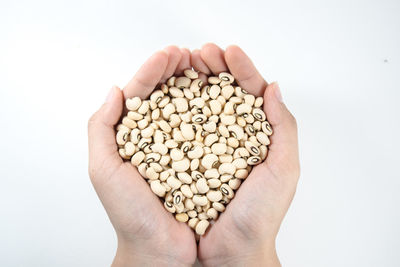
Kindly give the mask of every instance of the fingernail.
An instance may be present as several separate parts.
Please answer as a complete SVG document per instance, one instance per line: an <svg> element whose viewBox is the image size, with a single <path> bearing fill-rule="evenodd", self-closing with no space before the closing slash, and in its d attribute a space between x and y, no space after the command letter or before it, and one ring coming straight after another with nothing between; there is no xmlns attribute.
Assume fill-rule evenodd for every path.
<svg viewBox="0 0 400 267"><path fill-rule="evenodd" d="M115 88L117 87L113 86L109 92L105 102L107 103L111 101L112 100L115 93Z"/></svg>
<svg viewBox="0 0 400 267"><path fill-rule="evenodd" d="M274 82L275 91L275 95L279 102L283 103L283 99L282 96L278 82Z"/></svg>

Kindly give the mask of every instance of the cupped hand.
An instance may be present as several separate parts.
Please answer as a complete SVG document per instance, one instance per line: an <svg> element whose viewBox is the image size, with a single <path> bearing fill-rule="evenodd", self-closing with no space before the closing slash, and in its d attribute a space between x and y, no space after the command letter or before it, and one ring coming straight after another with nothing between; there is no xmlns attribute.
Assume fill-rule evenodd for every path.
<svg viewBox="0 0 400 267"><path fill-rule="evenodd" d="M199 258L205 266L280 266L276 253L275 246L275 240L282 221L288 209L295 192L300 171L299 166L297 132L296 121L283 103L279 87L277 83L268 84L257 71L251 61L238 46L230 46L225 51L213 44L206 44L202 49L193 51L191 58L192 64L195 69L208 74L212 73L217 74L223 71L230 71L236 79L239 85L250 93L264 98L264 111L275 133L269 138L271 142L266 160L261 164L256 166L238 190L234 198L228 205L225 211L209 229L205 236L201 236L198 252Z"/></svg>
<svg viewBox="0 0 400 267"><path fill-rule="evenodd" d="M182 266L192 264L196 258L196 244L194 235L191 229L184 223L177 222L171 214L167 212L158 198L151 190L149 186L130 162L123 162L119 154L115 139L115 132L114 128L122 115L125 99L135 96L146 98L153 90L158 83L175 74L182 74L183 69L190 68L190 51L172 46L156 53L145 63L122 91L118 87L113 87L105 103L90 119L88 127L89 137L89 171L91 180L98 195L107 212L117 234L118 240L118 247L113 266L138 266L151 264L155 266Z"/></svg>

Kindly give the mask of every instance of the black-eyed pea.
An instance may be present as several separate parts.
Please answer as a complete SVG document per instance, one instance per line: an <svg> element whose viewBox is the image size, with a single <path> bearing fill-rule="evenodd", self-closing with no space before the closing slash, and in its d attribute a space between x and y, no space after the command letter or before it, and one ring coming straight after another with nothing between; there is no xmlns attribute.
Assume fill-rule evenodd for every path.
<svg viewBox="0 0 400 267"><path fill-rule="evenodd" d="M215 208L211 208L209 209L208 209L206 213L208 218L214 220L216 220L218 217L218 212Z"/></svg>
<svg viewBox="0 0 400 267"><path fill-rule="evenodd" d="M232 155L234 151L234 148L230 146L227 146L226 154Z"/></svg>
<svg viewBox="0 0 400 267"><path fill-rule="evenodd" d="M231 136L238 140L241 140L243 138L244 134L243 128L240 126L236 124L235 124L227 127L228 130Z"/></svg>
<svg viewBox="0 0 400 267"><path fill-rule="evenodd" d="M185 209L183 202L180 202L180 203L176 205L175 203L174 205L176 209L176 213L183 213Z"/></svg>
<svg viewBox="0 0 400 267"><path fill-rule="evenodd" d="M150 163L149 166L153 168L157 173L159 173L163 171L163 167L158 163L154 162L152 163Z"/></svg>
<svg viewBox="0 0 400 267"><path fill-rule="evenodd" d="M244 97L247 93L245 90L238 86L236 87L235 88L235 95L240 98L244 98Z"/></svg>
<svg viewBox="0 0 400 267"><path fill-rule="evenodd" d="M117 132L116 139L117 144L121 146L126 144L125 143L128 141L129 133L129 131L123 130L121 130Z"/></svg>
<svg viewBox="0 0 400 267"><path fill-rule="evenodd" d="M166 201L165 203L164 201L164 206L167 211L171 213L175 213L176 210L174 205L171 203Z"/></svg>
<svg viewBox="0 0 400 267"><path fill-rule="evenodd" d="M177 172L184 172L189 169L190 165L190 163L189 159L185 158L181 159L183 160L177 161L173 161L172 164L172 168Z"/></svg>
<svg viewBox="0 0 400 267"><path fill-rule="evenodd" d="M191 174L192 179L195 181L197 181L199 179L204 178L204 176L201 172L197 171L192 171Z"/></svg>
<svg viewBox="0 0 400 267"><path fill-rule="evenodd" d="M212 114L211 110L208 106L204 106L201 110L203 114L207 116L208 117L210 117Z"/></svg>
<svg viewBox="0 0 400 267"><path fill-rule="evenodd" d="M256 121L255 120L252 114L248 114L247 116L243 116L246 122L246 123L251 124L252 124Z"/></svg>
<svg viewBox="0 0 400 267"><path fill-rule="evenodd" d="M172 99L172 103L175 105L176 109L177 112L182 113L187 111L188 109L188 102L186 98L182 97L177 97L179 98L174 98Z"/></svg>
<svg viewBox="0 0 400 267"><path fill-rule="evenodd" d="M269 145L270 143L270 141L268 135L263 132L257 132L256 137L259 142L263 145Z"/></svg>
<svg viewBox="0 0 400 267"><path fill-rule="evenodd" d="M221 113L222 108L222 104L217 100L211 100L209 103L210 109L212 114L217 115Z"/></svg>
<svg viewBox="0 0 400 267"><path fill-rule="evenodd" d="M207 119L206 115L202 114L197 114L192 117L192 121L193 123L197 123L201 124L207 121Z"/></svg>
<svg viewBox="0 0 400 267"><path fill-rule="evenodd" d="M229 101L224 105L224 114L229 115L233 115L235 112L234 107L234 103Z"/></svg>
<svg viewBox="0 0 400 267"><path fill-rule="evenodd" d="M180 115L175 114L171 114L169 119L169 123L172 128L174 128L178 127L181 123L182 121L180 117L178 116Z"/></svg>
<svg viewBox="0 0 400 267"><path fill-rule="evenodd" d="M252 142L250 141L246 141L245 143L245 147L249 152L250 154L254 156L258 156L260 155L260 151L258 147Z"/></svg>
<svg viewBox="0 0 400 267"><path fill-rule="evenodd" d="M238 158L234 160L233 160L232 164L235 166L236 166L237 169L243 169L247 167L248 166L247 161L243 158L239 157L241 158Z"/></svg>
<svg viewBox="0 0 400 267"><path fill-rule="evenodd" d="M260 121L264 121L266 120L266 116L264 112L259 108L254 108L252 112L253 117L258 120Z"/></svg>
<svg viewBox="0 0 400 267"><path fill-rule="evenodd" d="M257 131L261 131L261 122L259 121L255 121L253 124L254 129Z"/></svg>
<svg viewBox="0 0 400 267"><path fill-rule="evenodd" d="M258 156L252 156L248 158L247 161L248 165L256 165L260 163L261 163L261 158Z"/></svg>
<svg viewBox="0 0 400 267"><path fill-rule="evenodd" d="M146 177L150 179L151 180L157 180L159 177L159 173L156 172L152 167L148 167L146 170Z"/></svg>
<svg viewBox="0 0 400 267"><path fill-rule="evenodd" d="M165 187L161 184L159 180L152 180L150 184L151 189L156 195L160 197L164 197L166 192L166 191Z"/></svg>
<svg viewBox="0 0 400 267"><path fill-rule="evenodd" d="M197 146L193 146L192 149L187 152L187 154L188 158L193 159L198 159L202 157L204 152L202 147L195 145Z"/></svg>
<svg viewBox="0 0 400 267"><path fill-rule="evenodd" d="M182 203L183 201L183 195L181 191L175 191L173 194L173 204L176 206Z"/></svg>
<svg viewBox="0 0 400 267"><path fill-rule="evenodd" d="M255 101L255 96L250 94L246 94L244 97L244 101L247 105L252 106L254 105Z"/></svg>
<svg viewBox="0 0 400 267"><path fill-rule="evenodd" d="M149 124L148 120L145 118L143 119L138 121L137 123L137 127L142 130L146 128Z"/></svg>
<svg viewBox="0 0 400 267"><path fill-rule="evenodd" d="M178 128L174 128L172 131L172 136L174 141L179 142L184 142L186 140L182 134L182 133Z"/></svg>
<svg viewBox="0 0 400 267"><path fill-rule="evenodd" d="M218 179L211 178L213 179L208 179L208 181L207 181L210 188L214 189L219 187L221 185L221 181ZM219 192L218 190L217 192Z"/></svg>
<svg viewBox="0 0 400 267"><path fill-rule="evenodd" d="M129 111L127 114L127 118L128 118L134 121L138 121L143 119L144 117L143 115L137 112L133 111Z"/></svg>
<svg viewBox="0 0 400 267"><path fill-rule="evenodd" d="M222 124L226 126L233 125L234 125L236 121L236 117L233 115L227 115L223 113L220 116L220 120Z"/></svg>
<svg viewBox="0 0 400 267"><path fill-rule="evenodd" d="M150 101L157 104L159 103L164 95L164 93L160 90L155 90L155 92L154 90L150 96Z"/></svg>
<svg viewBox="0 0 400 267"><path fill-rule="evenodd" d="M220 188L220 190L223 196L225 196L229 199L232 199L234 197L234 193L232 189L233 188L230 188L228 184L222 184Z"/></svg>
<svg viewBox="0 0 400 267"><path fill-rule="evenodd" d="M126 153L125 148L121 148L118 150L120 157L121 155L121 158L128 160L131 158L131 154L130 156L126 155Z"/></svg>
<svg viewBox="0 0 400 267"><path fill-rule="evenodd" d="M174 148L170 150L170 156L173 161L179 161L183 159L184 158L184 154L182 150L177 148Z"/></svg>
<svg viewBox="0 0 400 267"><path fill-rule="evenodd" d="M153 153L155 152L146 154L145 159L144 161L148 164L154 162L159 162L160 158L161 160L161 155L158 153Z"/></svg>
<svg viewBox="0 0 400 267"><path fill-rule="evenodd" d="M234 90L233 86L229 85L225 86L223 86L221 90L221 95L227 100L231 98L234 92Z"/></svg>
<svg viewBox="0 0 400 267"><path fill-rule="evenodd" d="M179 189L181 187L182 183L180 180L173 176L169 176L166 181L167 181L167 184L173 189Z"/></svg>
<svg viewBox="0 0 400 267"><path fill-rule="evenodd" d="M218 202L213 202L212 205L213 208L219 212L223 212L225 209L225 207L222 203Z"/></svg>
<svg viewBox="0 0 400 267"><path fill-rule="evenodd" d="M178 144L175 140L171 139L170 140L166 140L164 144L168 147L167 148L171 149L179 147L178 146Z"/></svg>
<svg viewBox="0 0 400 267"><path fill-rule="evenodd" d="M248 124L245 126L245 129L246 133L250 136L252 136L256 134L256 131L254 127L252 126L254 125Z"/></svg>
<svg viewBox="0 0 400 267"><path fill-rule="evenodd" d="M203 98L199 97L198 97L196 98L195 98L191 100L190 99L189 105L192 109L194 107L202 109L205 105L205 100Z"/></svg>
<svg viewBox="0 0 400 267"><path fill-rule="evenodd" d="M198 194L198 190L197 189L196 184L197 183L193 182L190 184L190 188L193 193L194 194Z"/></svg>
<svg viewBox="0 0 400 267"><path fill-rule="evenodd" d="M168 152L168 148L165 144L161 143L156 143L151 145L151 150L156 153L158 153L162 155L166 155Z"/></svg>
<svg viewBox="0 0 400 267"><path fill-rule="evenodd" d="M165 182L170 175L168 171L167 170L163 170L165 171L160 172L160 176L159 177L160 181Z"/></svg>
<svg viewBox="0 0 400 267"><path fill-rule="evenodd" d="M186 200L189 200L192 201L189 199L193 197L193 192L191 190L189 185L187 184L183 184L180 189L183 195L187 198ZM194 205L194 203L192 208L189 208L185 201L185 207L189 209L189 210L193 209Z"/></svg>
<svg viewBox="0 0 400 267"><path fill-rule="evenodd" d="M200 79L196 79L194 80L193 80L190 86L190 91L194 93L196 93L200 92L201 86L203 85L203 81Z"/></svg>
<svg viewBox="0 0 400 267"><path fill-rule="evenodd" d="M273 131L270 125L267 121L263 121L265 122L262 122L261 127L262 131L269 136L270 135L272 135Z"/></svg>
<svg viewBox="0 0 400 267"><path fill-rule="evenodd" d="M122 124L131 129L133 129L137 127L138 126L136 122L133 120L127 117L124 117L122 121Z"/></svg>
<svg viewBox="0 0 400 267"><path fill-rule="evenodd" d="M236 107L236 113L240 116L244 114L250 114L252 110L252 109L251 105L244 103L240 104Z"/></svg>
<svg viewBox="0 0 400 267"><path fill-rule="evenodd" d="M213 121L209 121L203 124L203 129L208 132L210 133L214 133L216 130L216 126L217 126L215 122Z"/></svg>
<svg viewBox="0 0 400 267"><path fill-rule="evenodd" d="M187 214L188 213L179 213L175 215L176 220L178 220L180 222L187 222L189 218Z"/></svg>
<svg viewBox="0 0 400 267"><path fill-rule="evenodd" d="M131 158L131 163L135 166L139 166L144 159L145 157L145 155L143 151L139 151L135 153Z"/></svg>
<svg viewBox="0 0 400 267"><path fill-rule="evenodd" d="M119 124L116 128L117 131L125 131L129 133L131 132L131 129L130 128L126 126L121 123L122 124Z"/></svg>
<svg viewBox="0 0 400 267"><path fill-rule="evenodd" d="M246 179L248 176L248 171L245 167L244 169L237 169L237 170L234 175L237 178L242 179Z"/></svg>
<svg viewBox="0 0 400 267"><path fill-rule="evenodd" d="M180 130L184 139L189 141L194 139L195 137L195 132L191 124L187 124L182 122L180 125Z"/></svg>
<svg viewBox="0 0 400 267"><path fill-rule="evenodd" d="M201 164L204 168L209 169L213 168L218 162L218 157L216 155L212 154L207 154L202 158L201 163Z"/></svg>
<svg viewBox="0 0 400 267"><path fill-rule="evenodd" d="M145 138L149 138L153 136L154 132L154 128L150 126L146 128L141 131L141 136Z"/></svg>
<svg viewBox="0 0 400 267"><path fill-rule="evenodd" d="M191 79L190 79L187 77L181 76L183 77L179 77L175 79L175 86L180 89L187 88L189 88L191 83Z"/></svg>
<svg viewBox="0 0 400 267"><path fill-rule="evenodd" d="M208 200L206 196L198 195L194 195L192 199L192 200L195 205L202 206L206 206L208 202Z"/></svg>
<svg viewBox="0 0 400 267"><path fill-rule="evenodd" d="M181 151L186 154L187 153L191 150L192 146L192 143L188 141L184 142L181 146Z"/></svg>
<svg viewBox="0 0 400 267"><path fill-rule="evenodd" d="M234 77L229 73L225 72L221 72L219 75L219 79L222 81L227 81L225 82L233 83L234 81Z"/></svg>
<svg viewBox="0 0 400 267"><path fill-rule="evenodd" d="M206 179L205 178L201 178L196 181L196 185L197 189L200 194L205 194L208 190L209 192L209 187Z"/></svg>
<svg viewBox="0 0 400 267"><path fill-rule="evenodd" d="M189 184L192 182L192 178L188 173L184 172L178 172L177 175L178 178L182 183Z"/></svg>
<svg viewBox="0 0 400 267"><path fill-rule="evenodd" d="M169 120L171 115L176 111L175 105L171 103L169 103L164 107L162 109L162 116L165 120Z"/></svg>
<svg viewBox="0 0 400 267"><path fill-rule="evenodd" d="M199 221L199 219L197 217L197 211L196 214L194 217L191 217L189 214L189 212L186 213L188 213L188 214L191 219L189 219L188 223L189 227L192 227L190 228L195 229ZM190 211L190 212L194 212L192 213L190 214L192 215L195 211Z"/></svg>

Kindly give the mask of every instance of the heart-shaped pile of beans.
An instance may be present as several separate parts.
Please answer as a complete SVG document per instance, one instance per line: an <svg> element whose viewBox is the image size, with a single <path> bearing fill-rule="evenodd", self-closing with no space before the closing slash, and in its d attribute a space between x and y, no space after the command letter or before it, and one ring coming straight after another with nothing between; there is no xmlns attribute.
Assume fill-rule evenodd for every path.
<svg viewBox="0 0 400 267"><path fill-rule="evenodd" d="M272 129L263 110L263 98L253 96L235 84L234 77L229 73L223 72L216 76L207 77L207 83L201 80L197 72L187 68L182 77L170 77L165 84L160 84L147 101L136 97L126 100L127 113L117 128L116 140L119 148L119 153L122 158L131 162L148 182L153 192L162 199L165 209L174 214L177 221L187 223L199 235L203 235L208 227L211 220L215 220L234 196L242 181L247 178L253 166L259 164L266 158Z"/></svg>

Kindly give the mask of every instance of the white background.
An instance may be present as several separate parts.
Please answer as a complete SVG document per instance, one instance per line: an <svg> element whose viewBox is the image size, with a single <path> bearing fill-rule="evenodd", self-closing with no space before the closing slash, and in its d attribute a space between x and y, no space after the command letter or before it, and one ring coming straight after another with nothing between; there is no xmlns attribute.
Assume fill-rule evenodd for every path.
<svg viewBox="0 0 400 267"><path fill-rule="evenodd" d="M286 103L298 120L300 139L302 174L295 200L281 228L277 243L279 256L284 266L400 266L400 218L399 214L400 190L399 158L400 114L400 5L399 1L259 1L106 1L8 1L0 0L0 180L0 266L109 266L116 248L116 239L111 225L90 183L87 173L87 119L102 103L113 84L124 86L138 68L153 52L170 44L175 44L193 49L211 41L225 47L229 44L238 44L247 52L268 81L278 80Z"/></svg>

